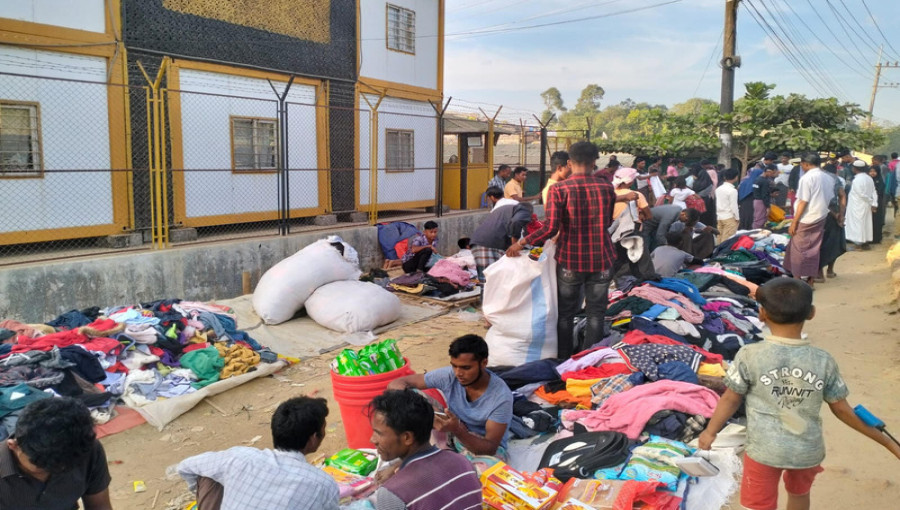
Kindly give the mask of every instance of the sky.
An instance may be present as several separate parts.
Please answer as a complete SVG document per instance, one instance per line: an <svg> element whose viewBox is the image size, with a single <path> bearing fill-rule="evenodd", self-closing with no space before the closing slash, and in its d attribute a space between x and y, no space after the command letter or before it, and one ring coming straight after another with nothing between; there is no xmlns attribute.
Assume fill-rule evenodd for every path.
<svg viewBox="0 0 900 510"><path fill-rule="evenodd" d="M528 119L545 109L539 93L554 85L561 91L566 106L573 107L583 87L593 82L607 91L600 108L629 98L637 102L672 105L696 96L719 101L725 0L446 0L444 92L453 98L450 111L477 112L479 107L491 114L502 104L501 119ZM868 109L880 46L884 46L882 62L900 61L900 0L741 0L738 11L737 52L743 63L736 71L735 98L743 94L745 82L760 81L776 84L775 94L801 93L811 97L835 97ZM880 123L900 124L900 88L879 88L873 117ZM900 83L900 68L882 69L880 84Z"/></svg>

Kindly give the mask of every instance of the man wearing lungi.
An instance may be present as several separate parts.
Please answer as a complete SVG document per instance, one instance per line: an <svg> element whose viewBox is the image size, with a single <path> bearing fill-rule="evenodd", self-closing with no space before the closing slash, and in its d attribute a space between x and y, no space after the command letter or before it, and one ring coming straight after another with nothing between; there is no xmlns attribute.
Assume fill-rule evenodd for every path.
<svg viewBox="0 0 900 510"><path fill-rule="evenodd" d="M799 181L794 218L789 229L791 239L786 251L785 266L795 278L802 279L813 285L814 278L818 275L819 267L820 250L823 237L826 217L829 213L828 206L834 196L834 190L829 177L819 168L820 158L817 153L807 153L802 158L800 164L803 174Z"/></svg>

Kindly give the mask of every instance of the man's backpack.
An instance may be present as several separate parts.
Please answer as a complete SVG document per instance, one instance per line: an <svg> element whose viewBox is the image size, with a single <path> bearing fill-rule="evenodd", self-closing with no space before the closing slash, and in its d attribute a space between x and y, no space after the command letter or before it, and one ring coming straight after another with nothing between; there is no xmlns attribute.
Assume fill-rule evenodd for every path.
<svg viewBox="0 0 900 510"><path fill-rule="evenodd" d="M622 463L627 459L630 445L629 439L623 433L608 431L580 433L568 438L560 439L548 445L539 465L540 468L547 467L554 469L554 475L563 482L573 478L591 479L596 470L614 466Z"/></svg>

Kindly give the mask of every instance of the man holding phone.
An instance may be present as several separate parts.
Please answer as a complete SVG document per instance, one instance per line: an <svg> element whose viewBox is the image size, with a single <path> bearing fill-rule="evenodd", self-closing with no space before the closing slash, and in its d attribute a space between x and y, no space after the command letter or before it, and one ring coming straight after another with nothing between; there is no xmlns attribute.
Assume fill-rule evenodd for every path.
<svg viewBox="0 0 900 510"><path fill-rule="evenodd" d="M475 456L495 456L505 459L510 423L513 416L513 396L507 385L486 368L488 364L488 347L484 339L476 335L465 335L453 340L449 349L452 365L423 374L415 374L396 379L388 385L388 389L439 389L444 395L448 409L434 413L434 429L448 434L448 444L461 454L465 451Z"/></svg>

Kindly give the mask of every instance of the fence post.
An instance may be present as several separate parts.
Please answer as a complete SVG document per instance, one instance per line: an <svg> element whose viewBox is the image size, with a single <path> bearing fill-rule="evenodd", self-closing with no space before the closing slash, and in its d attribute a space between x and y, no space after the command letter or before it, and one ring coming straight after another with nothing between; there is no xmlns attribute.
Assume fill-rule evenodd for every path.
<svg viewBox="0 0 900 510"><path fill-rule="evenodd" d="M444 132L443 117L452 99L451 95L441 109L430 100L428 101L437 115L437 123L438 123L436 145L438 149L436 160L436 180L435 215L440 218L443 213L443 169L444 151L443 142Z"/></svg>
<svg viewBox="0 0 900 510"><path fill-rule="evenodd" d="M138 66L148 84L146 88L147 100L148 164L150 174L151 228L151 245L156 249L163 249L169 247L168 202L168 197L166 173L165 130L165 107L160 86L170 62L169 57L163 57L155 79L151 79L140 61L138 61Z"/></svg>
<svg viewBox="0 0 900 510"><path fill-rule="evenodd" d="M279 235L285 236L290 233L290 206L288 140L288 114L286 104L286 98L295 78L293 73L290 77L283 93L279 93L270 79L266 79L277 98L278 104L277 108L278 130L277 145L276 149L278 156L277 179Z"/></svg>
<svg viewBox="0 0 900 510"><path fill-rule="evenodd" d="M550 118L546 122L542 122L541 119L534 115L533 116L538 122L540 126L540 144L541 148L540 157L540 189L543 189L546 183L546 163L548 148L547 127L551 121L555 118L555 114L552 114Z"/></svg>
<svg viewBox="0 0 900 510"><path fill-rule="evenodd" d="M488 131L486 145L488 163L491 175L493 175L494 169L494 127L496 119L502 109L502 104L497 110L493 117L488 116L479 106L479 109L487 120L488 126Z"/></svg>
<svg viewBox="0 0 900 510"><path fill-rule="evenodd" d="M370 141L369 145L370 153L370 177L369 181L370 191L369 203L370 209L369 224L374 226L377 222L378 210L378 206L377 202L378 198L378 142L379 138L378 127L378 109L385 96L386 91L382 91L374 105L372 103L365 94L360 94L370 108Z"/></svg>

